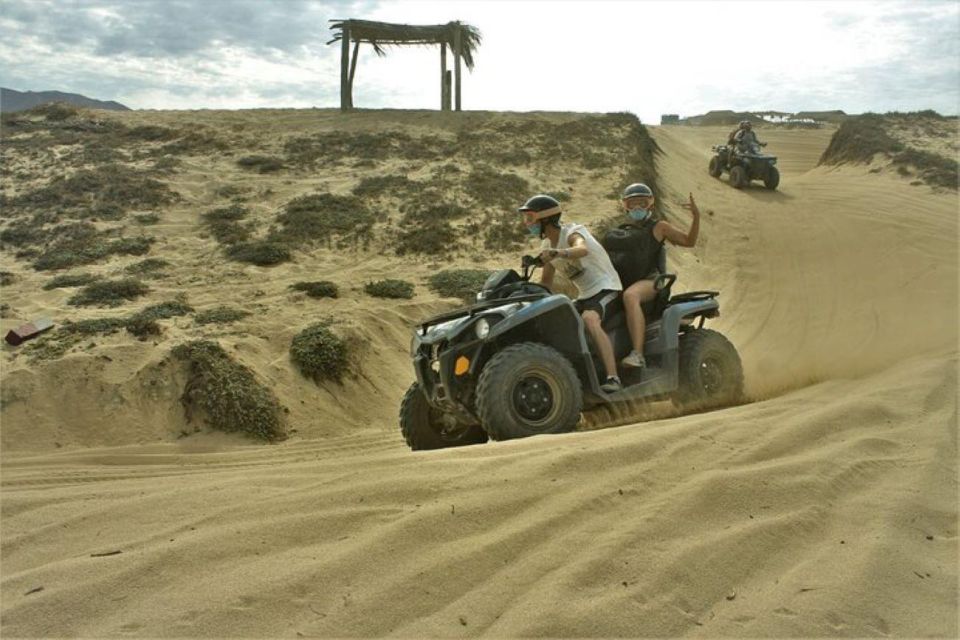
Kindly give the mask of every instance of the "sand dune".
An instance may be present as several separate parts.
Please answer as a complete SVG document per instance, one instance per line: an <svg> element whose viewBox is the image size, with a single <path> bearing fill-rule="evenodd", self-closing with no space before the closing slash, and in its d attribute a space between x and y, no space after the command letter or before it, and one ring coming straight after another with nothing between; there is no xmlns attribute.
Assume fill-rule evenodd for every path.
<svg viewBox="0 0 960 640"><path fill-rule="evenodd" d="M388 309L352 296L334 303L354 310L373 365L342 389L316 389L279 361L291 336L315 312L283 289L312 266L308 259L273 271L250 268L241 296L262 287L261 304L290 303L283 315L264 314L243 334L222 337L287 397L322 395L290 410L299 433L277 446L252 445L225 434L200 434L171 442L168 429L186 427L181 416L152 416L149 404L131 410L145 388L176 396L176 381L153 385L162 356L150 356L149 344L117 345L116 376L90 379L118 396L116 412L87 403L79 393L52 414L15 400L3 411L1 628L4 636L158 637L558 637L784 637L956 637L958 633L957 450L957 198L857 167L814 168L829 135L822 131L773 131L762 136L783 161L781 190L736 190L706 174L710 142L721 142L726 129L656 127L661 185L671 219L684 219L677 202L692 190L705 213L699 247L669 253L683 289L720 288L722 315L714 324L738 345L752 402L738 407L593 431L433 452L410 453L396 432L396 400L413 375L405 367L405 326L445 305L430 294ZM346 280L396 275L408 267L385 258L351 266L349 260L323 257L323 268ZM70 413L102 411L107 418L96 434L70 428ZM58 383L28 369L8 379L23 398L35 387ZM90 359L80 354L66 357L63 376L81 378ZM598 193L576 202L584 218L602 215Z"/></svg>

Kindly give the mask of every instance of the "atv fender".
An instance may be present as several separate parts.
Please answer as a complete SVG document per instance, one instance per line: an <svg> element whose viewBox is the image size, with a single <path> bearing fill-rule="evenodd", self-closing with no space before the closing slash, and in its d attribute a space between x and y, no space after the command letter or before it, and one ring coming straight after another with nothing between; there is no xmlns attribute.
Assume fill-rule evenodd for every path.
<svg viewBox="0 0 960 640"><path fill-rule="evenodd" d="M486 344L508 344L517 342L532 341L544 344L554 348L570 360L585 389L598 390L600 384L593 366L585 335L585 327L570 298L560 294L555 294L532 303L492 326L486 340Z"/></svg>
<svg viewBox="0 0 960 640"><path fill-rule="evenodd" d="M660 321L661 329L652 343L647 343L645 347L645 353L652 354L664 354L679 347L679 328L682 319L700 316L713 317L719 314L719 302L713 298L708 299L670 304L664 312Z"/></svg>

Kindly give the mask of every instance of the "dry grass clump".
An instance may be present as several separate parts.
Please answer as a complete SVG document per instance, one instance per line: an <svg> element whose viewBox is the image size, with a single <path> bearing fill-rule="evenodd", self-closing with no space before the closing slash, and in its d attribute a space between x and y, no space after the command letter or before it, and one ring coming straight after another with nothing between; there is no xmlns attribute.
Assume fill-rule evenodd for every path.
<svg viewBox="0 0 960 640"><path fill-rule="evenodd" d="M454 142L437 136L412 136L402 131L362 132L333 131L289 139L284 146L284 150L290 163L302 165L337 162L345 158L376 160L399 158L415 160L427 160L448 157L454 153L456 146Z"/></svg>
<svg viewBox="0 0 960 640"><path fill-rule="evenodd" d="M384 195L398 197L406 196L419 187L418 183L400 174L365 177L351 190L354 195L360 197L379 197Z"/></svg>
<svg viewBox="0 0 960 640"><path fill-rule="evenodd" d="M476 301L476 296L491 273L487 270L475 269L453 269L451 270L444 270L431 275L428 282L430 289L444 297L459 298L468 304Z"/></svg>
<svg viewBox="0 0 960 640"><path fill-rule="evenodd" d="M351 241L355 243L361 240L369 240L376 217L363 200L354 196L339 196L327 193L304 195L290 201L277 219L282 226L272 239L287 242L293 246L320 241L330 244L334 239L339 240L338 245L344 246Z"/></svg>
<svg viewBox="0 0 960 640"><path fill-rule="evenodd" d="M202 311L196 314L194 318L194 322L199 325L214 324L226 324L238 321L250 315L250 312L226 306L219 306L214 308Z"/></svg>
<svg viewBox="0 0 960 640"><path fill-rule="evenodd" d="M113 238L109 232L99 232L91 225L84 223L55 227L47 236L50 243L34 261L32 266L37 270L51 270L92 263L110 255L142 255L148 252L155 238L141 236L125 238Z"/></svg>
<svg viewBox="0 0 960 640"><path fill-rule="evenodd" d="M76 294L68 299L67 303L76 306L117 306L127 301L133 300L149 292L149 288L142 282L133 278L125 278L118 280L105 280L93 282L85 286Z"/></svg>
<svg viewBox="0 0 960 640"><path fill-rule="evenodd" d="M282 242L271 240L256 240L248 242L243 242L230 245L226 251L227 257L232 260L249 263L260 266L271 266L291 260L292 255L288 245Z"/></svg>
<svg viewBox="0 0 960 640"><path fill-rule="evenodd" d="M413 297L414 291L414 285L406 281L395 279L385 279L380 281L370 282L365 285L364 289L367 294L374 297L396 299L409 299Z"/></svg>
<svg viewBox="0 0 960 640"><path fill-rule="evenodd" d="M250 226L238 223L249 214L246 208L237 204L227 207L217 208L204 213L201 216L208 231L221 245L232 245L243 242L249 239L251 232Z"/></svg>
<svg viewBox="0 0 960 640"><path fill-rule="evenodd" d="M134 222L143 226L148 226L156 224L160 221L160 216L156 213L146 213L142 214L136 214L133 216Z"/></svg>
<svg viewBox="0 0 960 640"><path fill-rule="evenodd" d="M51 290L61 288L68 288L86 285L101 279L101 276L88 273L79 273L75 274L64 274L56 276L43 285L43 290Z"/></svg>
<svg viewBox="0 0 960 640"><path fill-rule="evenodd" d="M306 377L318 383L324 380L330 380L340 383L350 367L349 349L348 344L333 332L329 327L330 321L311 324L301 331L293 338L290 349L291 359L301 373Z"/></svg>
<svg viewBox="0 0 960 640"><path fill-rule="evenodd" d="M463 186L467 194L479 204L494 207L515 207L531 195L529 183L521 177L511 173L502 173L485 164L473 168L464 181Z"/></svg>
<svg viewBox="0 0 960 640"><path fill-rule="evenodd" d="M7 271L0 271L0 286L7 286L11 284L16 281L16 277L14 273Z"/></svg>
<svg viewBox="0 0 960 640"><path fill-rule="evenodd" d="M256 155L240 157L237 161L237 165L245 169L255 170L259 173L269 173L278 171L284 167L283 162L280 158L270 156Z"/></svg>
<svg viewBox="0 0 960 640"><path fill-rule="evenodd" d="M310 297L317 298L339 298L339 290L336 284L330 281L313 281L311 282L298 282L290 285L290 289L303 292Z"/></svg>
<svg viewBox="0 0 960 640"><path fill-rule="evenodd" d="M188 378L181 400L185 408L188 421L199 415L214 429L230 432L239 431L267 442L285 438L281 404L269 388L258 382L250 369L232 359L220 345L208 340L197 340L176 346L171 352L174 357L188 364Z"/></svg>
<svg viewBox="0 0 960 640"><path fill-rule="evenodd" d="M145 277L158 277L166 267L172 266L170 262L161 258L148 258L146 259L129 265L124 268L124 272L131 275L139 275Z"/></svg>

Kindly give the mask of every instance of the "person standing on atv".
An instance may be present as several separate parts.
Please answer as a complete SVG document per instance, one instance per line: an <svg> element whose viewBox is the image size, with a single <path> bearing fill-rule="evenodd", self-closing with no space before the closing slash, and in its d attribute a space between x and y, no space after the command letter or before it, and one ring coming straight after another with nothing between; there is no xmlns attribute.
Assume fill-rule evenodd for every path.
<svg viewBox="0 0 960 640"><path fill-rule="evenodd" d="M633 349L620 363L625 367L646 367L643 352L646 324L641 304L654 299L657 293L654 284L658 275L658 260L665 240L669 240L671 244L683 247L695 247L699 232L700 213L691 192L688 202L681 206L690 211L693 219L687 232L681 231L664 220L657 220L653 214L655 198L651 189L643 183L634 183L624 189L621 199L622 207L628 219L620 228L632 227L636 251L631 262L635 265L634 273L642 274L636 282L624 282L623 300Z"/></svg>
<svg viewBox="0 0 960 640"><path fill-rule="evenodd" d="M623 388L617 373L615 355L609 338L601 326L612 303L616 302L622 290L620 279L606 251L582 224L571 223L561 224L562 209L559 202L551 196L540 194L530 198L518 210L522 215L529 234L543 239L540 256L544 266L540 283L550 289L555 274L558 269L577 287L578 295L574 304L598 350L607 376L600 389L610 394Z"/></svg>

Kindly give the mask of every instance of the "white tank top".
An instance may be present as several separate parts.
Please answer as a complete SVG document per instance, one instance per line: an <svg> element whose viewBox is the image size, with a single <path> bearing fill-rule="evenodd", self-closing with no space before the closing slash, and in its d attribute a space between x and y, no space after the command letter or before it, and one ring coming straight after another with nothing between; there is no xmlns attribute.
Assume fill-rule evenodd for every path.
<svg viewBox="0 0 960 640"><path fill-rule="evenodd" d="M604 290L622 291L621 281L606 251L584 226L576 223L561 224L557 247L551 247L548 239L544 239L543 249L551 248L564 249L570 248L569 237L574 234L579 234L584 238L588 254L580 259L566 259L558 256L550 263L575 285L578 291L578 299L589 298Z"/></svg>

